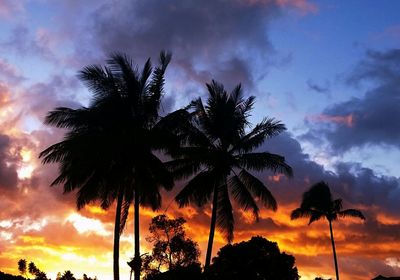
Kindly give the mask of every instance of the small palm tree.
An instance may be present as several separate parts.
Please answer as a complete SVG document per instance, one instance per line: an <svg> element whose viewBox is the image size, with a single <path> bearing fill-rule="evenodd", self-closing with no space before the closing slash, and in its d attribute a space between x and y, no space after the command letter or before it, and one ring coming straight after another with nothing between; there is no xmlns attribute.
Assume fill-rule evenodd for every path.
<svg viewBox="0 0 400 280"><path fill-rule="evenodd" d="M303 194L302 202L300 207L292 211L291 216L292 220L305 217L305 218L309 218L309 225L315 221L317 221L325 217L328 221L333 252L336 276L336 279L339 280L339 275L336 252L334 239L332 226L332 222L336 220L339 217L356 217L365 220L365 218L361 211L354 209L350 209L342 210L342 199L337 199L333 200L328 184L322 181L312 186L308 191Z"/></svg>
<svg viewBox="0 0 400 280"><path fill-rule="evenodd" d="M26 277L27 267L27 261L24 259L20 259L18 262L18 269L21 275L25 275Z"/></svg>
<svg viewBox="0 0 400 280"><path fill-rule="evenodd" d="M292 168L286 164L284 157L266 152L252 152L267 139L277 135L286 129L282 123L273 119L265 119L248 132L250 124L248 119L254 103L255 97L243 98L241 86L239 84L229 95L225 90L222 84L213 81L207 86L209 95L205 106L200 98L193 101L189 107L190 114L188 118L191 124L186 127L186 145L175 154L175 159L168 164L178 179L185 178L195 175L176 196L176 200L180 207L195 204L200 207L211 201L212 205L212 212L205 266L206 270L210 265L214 235L216 224L223 231L228 242L233 241L234 219L230 196L245 210L251 210L257 221L259 217L259 209L256 199L266 207L273 210L277 210L277 204L271 193L261 181L248 171L261 171L266 169L292 176Z"/></svg>

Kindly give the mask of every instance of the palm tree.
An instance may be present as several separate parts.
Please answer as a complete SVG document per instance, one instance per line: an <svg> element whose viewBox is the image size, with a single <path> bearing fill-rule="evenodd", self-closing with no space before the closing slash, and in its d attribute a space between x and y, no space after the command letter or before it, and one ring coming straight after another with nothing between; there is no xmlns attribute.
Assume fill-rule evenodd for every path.
<svg viewBox="0 0 400 280"><path fill-rule="evenodd" d="M64 184L64 192L70 192L77 189L77 205L78 209L91 202L100 200L102 207L106 209L117 199L114 234L114 280L119 279L119 237L125 225L130 203L134 200L135 260L135 279L139 279L141 267L139 241L139 205L150 206L155 210L161 205L160 186L170 190L173 185L173 179L161 160L152 153L156 149L167 149L169 144L173 144L173 138L165 129L175 114L161 119L158 112L164 86L164 74L171 57L169 53L161 52L160 57L160 65L153 70L149 58L140 73L127 56L120 54L112 55L106 67L90 66L81 71L79 76L86 84L93 94L90 106L77 109L57 108L46 116L46 123L61 128L69 129L64 140L47 148L40 155L44 163L60 162L59 175L51 185Z"/></svg>
<svg viewBox="0 0 400 280"><path fill-rule="evenodd" d="M18 269L21 275L25 275L26 276L27 267L27 263L25 259L20 259L18 262Z"/></svg>
<svg viewBox="0 0 400 280"><path fill-rule="evenodd" d="M350 209L342 210L342 199L337 199L333 200L328 184L322 181L312 185L310 189L303 194L302 202L300 207L292 211L291 216L292 220L305 217L309 219L309 225L315 221L317 221L324 217L328 220L334 260L336 276L336 280L339 280L339 275L336 252L334 239L332 226L332 222L336 220L339 217L356 217L365 220L365 218L361 211L354 209Z"/></svg>
<svg viewBox="0 0 400 280"><path fill-rule="evenodd" d="M205 269L209 268L216 224L223 231L228 242L233 241L234 220L230 194L242 209L252 211L255 219L259 220L259 208L256 202L256 198L266 207L273 210L277 210L277 204L273 196L263 183L248 171L261 171L266 169L292 176L292 170L283 157L279 155L266 152L252 152L268 138L277 135L286 129L282 123L273 119L265 119L248 132L246 130L250 125L248 118L252 109L255 98L252 96L247 99L243 98L240 84L229 95L221 84L213 81L207 85L209 95L205 106L200 98L193 101L189 106L191 125L186 127L186 145L175 154L175 160L168 163L169 167L178 179L193 176L176 197L177 204L182 207L192 204L202 207L212 200L212 212L208 244L205 265Z"/></svg>

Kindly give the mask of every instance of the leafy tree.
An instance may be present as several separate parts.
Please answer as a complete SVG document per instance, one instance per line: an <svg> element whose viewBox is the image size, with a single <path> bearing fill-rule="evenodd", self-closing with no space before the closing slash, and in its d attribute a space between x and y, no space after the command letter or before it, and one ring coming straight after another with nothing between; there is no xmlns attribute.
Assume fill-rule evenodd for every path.
<svg viewBox="0 0 400 280"><path fill-rule="evenodd" d="M89 277L85 274L83 274L83 280L97 280L97 279L96 275L94 278Z"/></svg>
<svg viewBox="0 0 400 280"><path fill-rule="evenodd" d="M51 185L64 184L64 191L68 192L78 189L77 205L79 209L88 203L99 200L103 208L107 209L113 201L117 199L114 234L114 280L119 279L119 237L125 225L130 204L134 200L135 254L135 280L139 279L141 266L139 245L139 205L150 206L156 210L161 204L160 185L169 190L173 185L173 179L160 160L152 152L158 149L167 149L168 144L176 143L164 127L170 118L161 118L158 113L164 85L164 74L171 58L170 54L162 52L160 56L160 65L153 70L149 58L140 73L129 58L120 54L112 55L106 67L94 66L86 67L79 76L93 93L93 97L90 106L77 109L57 108L48 114L45 123L61 128L68 129L65 139L40 153L44 163L59 162L60 166L59 176Z"/></svg>
<svg viewBox="0 0 400 280"><path fill-rule="evenodd" d="M304 218L309 218L309 225L314 222L324 218L328 220L334 260L336 276L336 280L339 280L339 275L336 252L332 224L338 217L356 217L365 220L365 218L361 211L354 209L350 209L342 210L342 199L337 199L333 200L328 184L322 181L312 185L310 189L303 194L302 202L300 207L292 211L291 216L291 220L306 217Z"/></svg>
<svg viewBox="0 0 400 280"><path fill-rule="evenodd" d="M295 258L285 253L281 253L276 243L269 241L262 236L252 237L249 241L245 241L231 245L227 245L221 248L216 257L213 258L213 263L208 271L205 272L210 280L240 280L244 279L249 280L275 279L286 280L297 280L300 278L295 264Z"/></svg>
<svg viewBox="0 0 400 280"><path fill-rule="evenodd" d="M200 266L198 262L198 258L200 254L197 243L186 236L184 229L185 220L181 217L176 219L170 219L165 215L160 215L153 218L149 227L151 235L145 239L153 244L153 249L151 255L146 256L144 260L144 270L146 273L146 279L151 279L150 275L159 274L162 269L175 270L177 272L180 268L192 266Z"/></svg>
<svg viewBox="0 0 400 280"><path fill-rule="evenodd" d="M33 262L30 262L28 266L28 270L31 275L37 275L35 274L39 272L39 270Z"/></svg>
<svg viewBox="0 0 400 280"><path fill-rule="evenodd" d="M76 280L76 279L73 275L73 273L69 270L68 270L64 272L60 279L61 280Z"/></svg>
<svg viewBox="0 0 400 280"><path fill-rule="evenodd" d="M18 262L18 269L21 275L26 275L27 269L27 263L25 259L20 259Z"/></svg>
<svg viewBox="0 0 400 280"><path fill-rule="evenodd" d="M292 176L292 170L285 160L283 156L266 152L252 152L267 139L277 135L286 129L282 123L273 119L265 119L248 132L250 125L248 118L253 107L255 98L252 96L246 99L243 98L241 86L239 84L229 95L221 84L213 81L207 85L208 93L207 103L204 105L201 98L193 101L189 107L191 126L186 127L186 145L175 154L175 160L170 162L169 166L178 179L187 178L194 175L175 198L181 208L193 203L200 207L211 201L212 205L212 212L205 266L206 270L210 263L215 229L216 225L224 232L229 243L233 240L234 222L233 211L230 198L231 195L242 209L252 211L256 221L259 217L259 209L256 200L268 209L277 210L277 204L272 194L261 181L248 171L261 171L266 169Z"/></svg>
<svg viewBox="0 0 400 280"><path fill-rule="evenodd" d="M36 280L49 280L47 277L46 273L42 272L43 271L38 271L35 276L36 276L35 279ZM70 279L73 280L75 279Z"/></svg>
<svg viewBox="0 0 400 280"><path fill-rule="evenodd" d="M35 276L35 280L48 280L46 273L45 273L36 267L36 265L32 262L30 262L28 266L28 270L31 275Z"/></svg>

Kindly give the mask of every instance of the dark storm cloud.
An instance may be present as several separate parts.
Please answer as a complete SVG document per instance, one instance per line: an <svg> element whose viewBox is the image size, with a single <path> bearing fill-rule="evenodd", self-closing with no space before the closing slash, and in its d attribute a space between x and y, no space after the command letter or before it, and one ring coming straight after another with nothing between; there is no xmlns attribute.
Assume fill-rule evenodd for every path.
<svg viewBox="0 0 400 280"><path fill-rule="evenodd" d="M279 14L280 9L274 1L265 2L261 1L199 1L166 1L153 0L145 2L137 1L119 1L117 6L110 2L104 5L96 11L91 32L106 53L120 50L142 58L150 56L155 57L160 50L165 49L174 52L174 64L184 69L190 78L203 83L215 77L222 80L222 82L235 84L241 81L252 86L254 77L252 71L257 63L263 65L263 72L272 50L267 34L269 22Z"/></svg>
<svg viewBox="0 0 400 280"><path fill-rule="evenodd" d="M348 80L348 84L359 86L364 83L368 83L368 86L372 88L366 92L363 97L354 97L347 101L330 106L324 110L322 116L327 120L333 120L328 124L315 124L306 137L310 139L317 136L326 138L330 143L333 149L340 152L345 151L353 147L361 147L370 144L378 145L385 144L400 147L400 49L396 49L383 52L369 51L366 58L360 62Z"/></svg>
<svg viewBox="0 0 400 280"><path fill-rule="evenodd" d="M304 153L298 141L292 138L287 132L277 137L268 140L261 150L265 150L283 155L294 170L294 178L290 179L283 177L278 182L274 182L271 178L269 181L271 191L276 195L278 200L285 204L297 201L300 205L301 196L311 185L323 180L328 182L335 197L339 197L343 198L346 207L361 205L367 209L370 208L379 207L381 212L396 215L400 212L400 206L398 202L400 195L399 179L394 177L382 176L375 174L373 170L354 163L341 163L335 166L335 172L325 170L324 167L311 160L308 155ZM269 178L267 173L260 176L262 179Z"/></svg>

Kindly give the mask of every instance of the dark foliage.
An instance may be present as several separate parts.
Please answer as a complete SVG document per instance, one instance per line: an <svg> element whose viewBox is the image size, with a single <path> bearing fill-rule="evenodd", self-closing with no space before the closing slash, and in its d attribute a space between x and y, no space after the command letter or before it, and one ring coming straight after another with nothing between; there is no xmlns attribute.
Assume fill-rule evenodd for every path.
<svg viewBox="0 0 400 280"><path fill-rule="evenodd" d="M70 270L68 270L64 272L62 276L61 276L59 280L76 280L76 279L73 274Z"/></svg>
<svg viewBox="0 0 400 280"><path fill-rule="evenodd" d="M94 278L89 277L85 274L83 274L83 279L81 280L97 280L97 279L96 275Z"/></svg>
<svg viewBox="0 0 400 280"><path fill-rule="evenodd" d="M25 275L27 271L27 263L25 259L20 259L18 262L18 269L21 275L23 274Z"/></svg>
<svg viewBox="0 0 400 280"><path fill-rule="evenodd" d="M162 118L159 114L159 108L163 94L164 74L171 58L171 54L161 51L158 66L153 68L149 58L141 70L125 55L117 53L111 56L105 67L94 65L86 67L80 72L79 77L93 94L89 106L76 109L60 107L48 113L44 123L67 130L64 140L49 147L40 153L43 163L59 163L59 173L52 185L64 184L64 192L77 191L77 204L78 210L89 203L98 201L105 210L117 199L114 234L114 279L119 280L119 236L122 232L127 220L129 207L134 200L135 210L135 258L140 261L139 242L139 205L158 209L161 204L160 186L170 191L173 185L173 179L161 160L152 152L156 150L167 150L178 142L164 125L170 121L168 116ZM140 262L135 262L135 279L139 280Z"/></svg>
<svg viewBox="0 0 400 280"><path fill-rule="evenodd" d="M146 274L146 279L153 279L152 277L158 274L160 274L162 269L168 269L170 275L190 273L196 267L200 268L198 261L199 254L200 254L197 243L186 236L184 229L185 220L181 217L176 219L170 219L165 215L160 215L153 218L149 228L151 235L145 239L153 244L153 248L152 253L144 258L143 265L143 269ZM187 270L183 268L191 267Z"/></svg>
<svg viewBox="0 0 400 280"><path fill-rule="evenodd" d="M2 272L0 270L0 279L3 280L25 280L27 279L21 276L16 276Z"/></svg>
<svg viewBox="0 0 400 280"><path fill-rule="evenodd" d="M190 265L186 267L177 267L173 269L166 272L152 275L150 275L145 279L148 280L200 280L204 279L202 273L200 265L197 263Z"/></svg>
<svg viewBox="0 0 400 280"><path fill-rule="evenodd" d="M291 219L305 218L309 218L309 225L314 222L319 220L322 218L326 218L329 224L332 247L335 267L336 280L339 280L339 270L337 260L334 237L332 226L332 222L338 219L338 217L353 217L365 220L365 218L361 211L354 209L350 209L342 210L342 199L333 199L330 189L327 183L322 181L313 185L309 190L304 193L300 207L292 211L291 215Z"/></svg>
<svg viewBox="0 0 400 280"><path fill-rule="evenodd" d="M227 245L220 249L216 257L213 258L213 263L210 267L207 278L211 280L259 280L268 279L291 280L297 280L300 278L295 264L295 258L285 253L281 253L276 243L269 241L262 237L258 236L250 238L251 240L231 245Z"/></svg>
<svg viewBox="0 0 400 280"><path fill-rule="evenodd" d="M277 203L267 186L249 171L262 171L266 169L292 176L292 170L283 156L267 152L252 152L264 143L264 141L281 133L286 129L281 122L271 118L266 118L261 122L252 127L248 119L253 108L255 97L244 98L241 85L236 86L231 93L227 92L222 84L213 81L207 85L208 93L207 100L204 104L201 98L194 100L188 107L189 114L188 118L189 122L186 133L186 144L174 156L175 160L167 164L177 179L190 179L176 197L176 202L182 207L193 204L200 207L212 202L212 210L209 239L206 256L205 267L210 265L213 241L216 226L224 234L228 242L232 242L234 235L234 213L231 201L235 200L238 206L244 210L252 213L255 221L259 220L259 204L271 210L277 210Z"/></svg>
<svg viewBox="0 0 400 280"><path fill-rule="evenodd" d="M38 268L36 266L33 262L30 262L28 266L28 269L29 273L35 277L34 279L37 280L48 280L46 273L45 273ZM20 262L18 262L18 267L20 264Z"/></svg>

